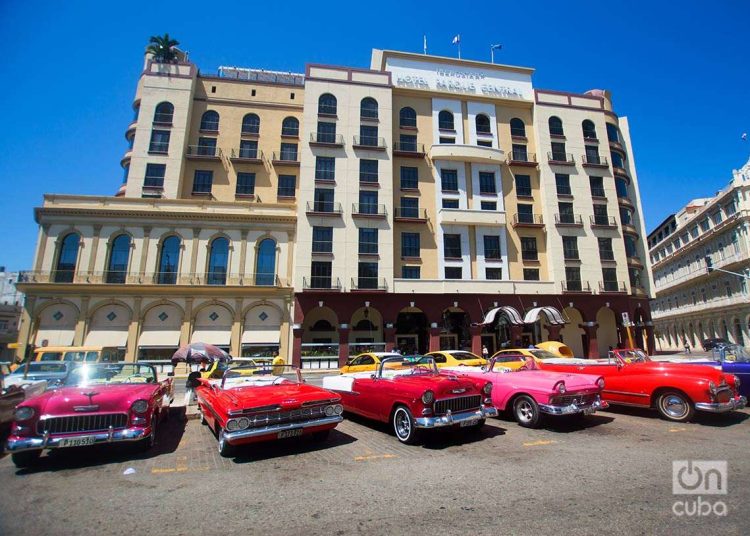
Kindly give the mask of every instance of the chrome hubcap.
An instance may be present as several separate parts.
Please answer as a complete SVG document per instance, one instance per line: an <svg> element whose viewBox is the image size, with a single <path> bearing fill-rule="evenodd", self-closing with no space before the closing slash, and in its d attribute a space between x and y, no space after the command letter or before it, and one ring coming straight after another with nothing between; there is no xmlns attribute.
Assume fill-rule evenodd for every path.
<svg viewBox="0 0 750 536"><path fill-rule="evenodd" d="M525 400L520 402L517 406L517 414L518 418L524 422L529 422L533 417L534 412L532 405L527 401Z"/></svg>
<svg viewBox="0 0 750 536"><path fill-rule="evenodd" d="M404 410L398 409L394 417L395 430L399 438L405 439L409 437L411 431L411 427L408 416Z"/></svg>
<svg viewBox="0 0 750 536"><path fill-rule="evenodd" d="M671 417L676 418L684 417L688 410L688 403L680 397L676 395L670 395L663 398L662 403L662 407L665 413Z"/></svg>

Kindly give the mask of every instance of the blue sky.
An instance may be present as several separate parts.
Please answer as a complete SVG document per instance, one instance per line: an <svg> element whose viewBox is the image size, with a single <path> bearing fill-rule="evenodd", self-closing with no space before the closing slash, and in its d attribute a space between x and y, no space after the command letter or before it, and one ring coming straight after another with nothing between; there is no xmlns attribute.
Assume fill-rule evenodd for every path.
<svg viewBox="0 0 750 536"><path fill-rule="evenodd" d="M151 35L167 32L179 40L203 72L215 72L220 64L302 72L306 61L368 67L371 47L421 51L423 34L427 34L430 54L455 55L452 36L461 33L463 58L489 61L489 43L503 43L497 62L535 67L535 87L580 92L593 88L611 89L617 114L629 116L646 222L649 230L691 198L709 195L728 183L732 169L743 165L750 155L750 143L739 140L742 133L750 130L750 42L747 36L750 1L679 2L630 1L588 2L372 2L244 2L59 2L0 0L0 70L3 81L0 101L6 125L0 132L0 177L4 194L0 200L5 232L0 233L0 264L12 269L30 269L38 230L32 214L45 192L112 195L123 179L119 161L126 147L124 131L132 117L131 105L142 62L142 50Z"/></svg>

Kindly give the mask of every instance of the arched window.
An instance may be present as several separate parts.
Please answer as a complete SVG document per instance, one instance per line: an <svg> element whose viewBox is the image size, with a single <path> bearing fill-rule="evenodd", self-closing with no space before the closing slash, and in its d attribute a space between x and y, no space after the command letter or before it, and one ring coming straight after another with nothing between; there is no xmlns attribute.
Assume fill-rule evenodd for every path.
<svg viewBox="0 0 750 536"><path fill-rule="evenodd" d="M177 276L179 265L179 260L181 241L179 237L174 235L168 237L163 241L160 249L157 276L157 284L176 284Z"/></svg>
<svg viewBox="0 0 750 536"><path fill-rule="evenodd" d="M360 117L367 119L378 119L378 103L374 98L366 97L362 99L360 106Z"/></svg>
<svg viewBox="0 0 750 536"><path fill-rule="evenodd" d="M510 122L511 136L516 137L526 137L525 125L524 121L518 118L513 118Z"/></svg>
<svg viewBox="0 0 750 536"><path fill-rule="evenodd" d="M293 117L288 117L283 120L282 127L282 136L292 136L297 137L299 134L299 122L297 118Z"/></svg>
<svg viewBox="0 0 750 536"><path fill-rule="evenodd" d="M219 131L219 115L216 111L210 110L205 112L202 116L200 126L200 130L205 131Z"/></svg>
<svg viewBox="0 0 750 536"><path fill-rule="evenodd" d="M217 237L210 244L209 251L208 266L208 270L206 278L206 283L210 285L225 285L228 269L229 241L223 237Z"/></svg>
<svg viewBox="0 0 750 536"><path fill-rule="evenodd" d="M109 259L107 265L106 282L112 284L121 284L125 283L128 267L131 243L130 236L126 234L120 234L111 241L109 255Z"/></svg>
<svg viewBox="0 0 750 536"><path fill-rule="evenodd" d="M259 116L253 113L249 113L243 117L241 134L259 134L260 124L260 120ZM217 128L218 131L218 125Z"/></svg>
<svg viewBox="0 0 750 536"><path fill-rule="evenodd" d="M337 102L336 97L331 94L327 93L319 96L318 110L318 114L329 115L337 115Z"/></svg>
<svg viewBox="0 0 750 536"><path fill-rule="evenodd" d="M76 268L80 240L80 236L76 233L70 233L63 238L60 244L54 277L54 282L68 283L72 284Z"/></svg>
<svg viewBox="0 0 750 536"><path fill-rule="evenodd" d="M317 331L322 332L335 331L336 328L328 321L324 319L316 321L314 325L310 329L310 331Z"/></svg>
<svg viewBox="0 0 750 536"><path fill-rule="evenodd" d="M564 136L563 125L561 119L555 116L550 117L548 122L549 126L549 131L550 135L555 136Z"/></svg>
<svg viewBox="0 0 750 536"><path fill-rule="evenodd" d="M156 124L167 125L171 125L173 121L174 106L169 102L162 102L156 106L154 116L153 122Z"/></svg>
<svg viewBox="0 0 750 536"><path fill-rule="evenodd" d="M582 122L582 127L583 135L584 139L597 139L596 130L595 126L593 122L587 119Z"/></svg>
<svg viewBox="0 0 750 536"><path fill-rule="evenodd" d="M410 107L401 108L399 115L399 124L401 128L416 128L417 125L416 120L416 113L414 109Z"/></svg>
<svg viewBox="0 0 750 536"><path fill-rule="evenodd" d="M475 119L476 131L479 134L491 134L490 120L488 116L484 114L478 114Z"/></svg>
<svg viewBox="0 0 750 536"><path fill-rule="evenodd" d="M454 125L454 116L452 112L445 110L439 112L438 118L439 128L441 130L455 130Z"/></svg>
<svg viewBox="0 0 750 536"><path fill-rule="evenodd" d="M272 286L275 284L276 241L269 238L261 241L257 249L256 270L255 285Z"/></svg>

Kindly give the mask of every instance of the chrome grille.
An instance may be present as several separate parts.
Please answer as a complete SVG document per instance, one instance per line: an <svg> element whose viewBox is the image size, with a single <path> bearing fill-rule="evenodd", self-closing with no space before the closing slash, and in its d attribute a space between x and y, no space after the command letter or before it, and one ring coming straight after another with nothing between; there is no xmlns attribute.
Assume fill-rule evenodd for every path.
<svg viewBox="0 0 750 536"><path fill-rule="evenodd" d="M551 403L554 405L558 405L565 406L575 403L578 405L590 405L596 400L597 394L570 394L566 395L556 396L551 399Z"/></svg>
<svg viewBox="0 0 750 536"><path fill-rule="evenodd" d="M468 396L458 397L447 399L437 400L434 405L434 411L436 415L445 414L449 410L453 413L478 409L480 407L481 399L481 395L472 395Z"/></svg>
<svg viewBox="0 0 750 536"><path fill-rule="evenodd" d="M250 427L258 427L279 424L301 422L313 419L319 418L325 415L324 411L325 405L310 407L304 407L288 411L280 412L276 412L262 413L254 415L245 415L250 421Z"/></svg>
<svg viewBox="0 0 750 536"><path fill-rule="evenodd" d="M104 431L108 430L111 425L113 429L121 429L126 427L128 419L128 414L114 413L112 414L103 414L81 415L62 417L55 417L39 420L37 426L37 432L42 435L45 431L51 434L58 434L84 432Z"/></svg>

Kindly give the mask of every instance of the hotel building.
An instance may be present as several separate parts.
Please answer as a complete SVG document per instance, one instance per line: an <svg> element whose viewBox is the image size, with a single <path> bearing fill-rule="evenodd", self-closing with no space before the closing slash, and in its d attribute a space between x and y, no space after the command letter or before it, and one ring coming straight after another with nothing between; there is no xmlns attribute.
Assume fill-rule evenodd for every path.
<svg viewBox="0 0 750 536"><path fill-rule="evenodd" d="M374 50L369 69L309 64L303 74L221 67L217 76L203 74L182 55L176 63L163 64L146 57L133 104L135 119L126 129L125 182L115 197L47 195L35 214L40 230L33 270L23 275L19 286L27 295L19 340L19 355L31 344L104 344L122 347L127 359L165 359L181 344L199 340L223 346L234 355L268 355L276 352L305 367L329 367L367 348L425 352L441 348L466 348L476 352L549 339L564 340L578 355L601 356L611 346L629 343L622 323L633 323L635 343L653 350L653 331L648 300L651 289L638 184L627 119L614 114L609 91L594 90L579 94L533 88L532 69L410 53Z"/></svg>

